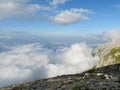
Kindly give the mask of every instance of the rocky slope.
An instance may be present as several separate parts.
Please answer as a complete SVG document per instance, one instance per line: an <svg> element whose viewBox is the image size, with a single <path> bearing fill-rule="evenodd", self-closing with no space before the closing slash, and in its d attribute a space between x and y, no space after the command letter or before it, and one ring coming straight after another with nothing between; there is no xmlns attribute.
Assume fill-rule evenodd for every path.
<svg viewBox="0 0 120 90"><path fill-rule="evenodd" d="M104 44L100 46L96 49L95 50L92 54L94 56L98 56L99 57L99 61L95 67L97 68L100 67L114 64L119 64L120 62L120 41L115 41L111 42Z"/></svg>
<svg viewBox="0 0 120 90"><path fill-rule="evenodd" d="M103 67L97 69L91 70L84 72L81 74L69 75L65 75L52 78L45 79L33 81L26 83L19 84L10 86L9 87L1 88L0 90L120 90L120 64L114 64L116 65L112 65Z"/></svg>

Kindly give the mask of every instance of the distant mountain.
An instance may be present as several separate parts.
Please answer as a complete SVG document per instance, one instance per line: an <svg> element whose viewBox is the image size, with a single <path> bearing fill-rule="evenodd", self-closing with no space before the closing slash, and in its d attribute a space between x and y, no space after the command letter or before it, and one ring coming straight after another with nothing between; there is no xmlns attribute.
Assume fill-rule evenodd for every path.
<svg viewBox="0 0 120 90"><path fill-rule="evenodd" d="M33 81L27 83L23 83L2 88L0 90L120 90L120 64L114 64L116 65L111 65L107 66L92 70L87 71L82 73L82 74L66 75L56 77L52 78L44 79Z"/></svg>
<svg viewBox="0 0 120 90"><path fill-rule="evenodd" d="M95 67L96 67L96 68L105 66L115 64L120 64L120 41L114 41L112 42L111 42L101 45L96 49L95 50L92 54L94 56L98 56L99 57L99 61Z"/></svg>

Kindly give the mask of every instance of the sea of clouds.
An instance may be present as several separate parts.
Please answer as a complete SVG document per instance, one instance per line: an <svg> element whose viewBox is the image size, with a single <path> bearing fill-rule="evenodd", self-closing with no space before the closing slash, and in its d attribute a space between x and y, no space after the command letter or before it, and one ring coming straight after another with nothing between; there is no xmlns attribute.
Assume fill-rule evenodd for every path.
<svg viewBox="0 0 120 90"><path fill-rule="evenodd" d="M96 64L98 60L98 58L96 57L92 57L91 54L92 50L96 48L98 45L106 42L112 40L118 40L120 39L119 34L120 30L111 30L113 31L105 32L100 35L90 35L78 37L71 37L67 38L67 37L58 38L52 37L54 38L45 37L33 36L35 35L23 32L14 32L10 33L2 32L0 34L0 87L27 81L36 80L42 78L52 77L60 75L80 73L90 68Z"/></svg>

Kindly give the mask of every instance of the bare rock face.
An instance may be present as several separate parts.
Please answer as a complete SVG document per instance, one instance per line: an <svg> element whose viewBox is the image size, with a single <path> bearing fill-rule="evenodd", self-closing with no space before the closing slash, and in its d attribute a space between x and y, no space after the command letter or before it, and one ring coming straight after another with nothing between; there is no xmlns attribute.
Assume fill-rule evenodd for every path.
<svg viewBox="0 0 120 90"><path fill-rule="evenodd" d="M89 70L85 72L81 73L83 74L66 75L56 77L52 78L38 80L25 83L14 85L9 86L4 88L1 88L0 90L120 90L120 64L114 64L116 65L111 65L103 67L96 69Z"/></svg>
<svg viewBox="0 0 120 90"><path fill-rule="evenodd" d="M99 57L99 61L95 67L96 68L105 66L115 64L120 64L120 41L114 41L101 45L96 49L92 52L93 57L94 56L98 56Z"/></svg>

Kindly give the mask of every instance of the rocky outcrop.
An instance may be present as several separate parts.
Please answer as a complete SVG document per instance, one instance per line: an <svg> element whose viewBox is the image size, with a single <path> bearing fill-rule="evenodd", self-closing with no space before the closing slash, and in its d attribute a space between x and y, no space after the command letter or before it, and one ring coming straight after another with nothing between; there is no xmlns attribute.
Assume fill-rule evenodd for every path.
<svg viewBox="0 0 120 90"><path fill-rule="evenodd" d="M59 76L52 78L44 79L33 81L26 83L19 84L15 85L7 86L9 87L1 88L0 90L120 90L120 64L114 64L116 65L112 65L103 67L97 69L89 70L85 72L81 73L83 74L67 75Z"/></svg>
<svg viewBox="0 0 120 90"><path fill-rule="evenodd" d="M114 41L107 43L99 46L98 48L93 51L92 55L94 56L98 56L99 57L99 61L95 67L96 68L105 66L115 64L120 64L120 41Z"/></svg>

